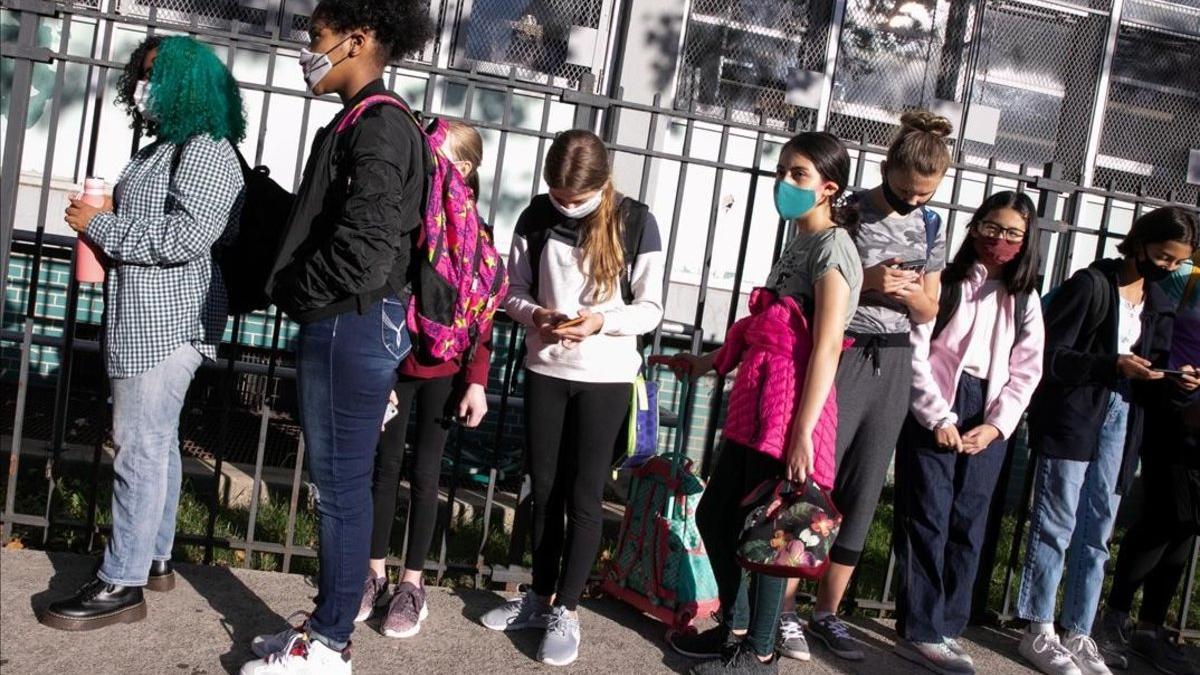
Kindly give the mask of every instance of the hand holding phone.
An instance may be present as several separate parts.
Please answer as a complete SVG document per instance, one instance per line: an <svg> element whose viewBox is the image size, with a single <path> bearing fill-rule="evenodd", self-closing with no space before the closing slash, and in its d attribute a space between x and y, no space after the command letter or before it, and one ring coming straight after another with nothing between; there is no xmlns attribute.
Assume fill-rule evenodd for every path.
<svg viewBox="0 0 1200 675"><path fill-rule="evenodd" d="M913 259L915 260L903 261L896 265L897 269L904 271L911 271L920 273L925 271L927 263L927 259Z"/></svg>
<svg viewBox="0 0 1200 675"><path fill-rule="evenodd" d="M566 319L554 325L555 330L574 327L582 324L586 319L586 317L580 316L574 318Z"/></svg>

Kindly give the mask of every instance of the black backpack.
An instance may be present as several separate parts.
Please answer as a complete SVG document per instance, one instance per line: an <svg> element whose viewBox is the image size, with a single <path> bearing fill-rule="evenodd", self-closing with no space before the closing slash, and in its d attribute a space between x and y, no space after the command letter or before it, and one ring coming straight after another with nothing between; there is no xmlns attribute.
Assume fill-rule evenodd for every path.
<svg viewBox="0 0 1200 675"><path fill-rule="evenodd" d="M270 177L270 169L265 166L251 167L237 147L232 145L241 168L245 186L239 223L236 235L231 238L222 237L213 248L213 256L221 272L228 298L228 315L235 316L265 309L272 303L265 290L271 268L267 258L276 252L285 229L294 196ZM180 161L183 145L177 145L172 159L171 174L173 178Z"/></svg>
<svg viewBox="0 0 1200 675"><path fill-rule="evenodd" d="M634 295L631 283L632 270L637 257L649 207L645 204L631 198L624 197L617 208L623 224L623 236L622 240L624 264L625 268L620 277L621 296L626 304L633 303ZM526 238L530 268L533 276L530 293L535 299L538 295L539 283L540 261L543 250L550 236L550 228L541 228L528 234Z"/></svg>

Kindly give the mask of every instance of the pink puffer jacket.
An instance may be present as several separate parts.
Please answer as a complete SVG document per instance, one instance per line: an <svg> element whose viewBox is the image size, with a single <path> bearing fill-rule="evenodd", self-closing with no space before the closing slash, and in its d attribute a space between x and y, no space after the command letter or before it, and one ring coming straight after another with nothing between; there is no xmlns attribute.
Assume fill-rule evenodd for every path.
<svg viewBox="0 0 1200 675"><path fill-rule="evenodd" d="M736 322L727 333L726 341L715 359L715 369L723 375L738 368L728 403L724 437L783 461L788 448L795 414L805 380L813 342L808 322L797 302L789 297L780 299L768 288L756 288L750 295L750 315ZM835 473L835 449L837 426L837 393L831 389L813 434L814 458L814 481L826 489L832 486ZM853 342L847 339L842 348Z"/></svg>

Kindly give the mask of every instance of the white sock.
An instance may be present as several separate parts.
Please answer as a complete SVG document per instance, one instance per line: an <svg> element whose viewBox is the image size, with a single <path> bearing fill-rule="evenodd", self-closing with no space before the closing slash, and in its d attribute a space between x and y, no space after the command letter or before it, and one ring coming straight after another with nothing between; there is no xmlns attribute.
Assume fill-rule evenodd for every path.
<svg viewBox="0 0 1200 675"><path fill-rule="evenodd" d="M823 611L813 611L812 617L814 621L820 621L826 618L833 616L833 612Z"/></svg>
<svg viewBox="0 0 1200 675"><path fill-rule="evenodd" d="M1072 630L1067 633L1066 638L1066 642L1076 638L1080 636L1088 637L1087 634Z"/></svg>
<svg viewBox="0 0 1200 675"><path fill-rule="evenodd" d="M1053 622L1046 623L1036 622L1030 622L1027 631L1032 635L1054 635L1055 633Z"/></svg>

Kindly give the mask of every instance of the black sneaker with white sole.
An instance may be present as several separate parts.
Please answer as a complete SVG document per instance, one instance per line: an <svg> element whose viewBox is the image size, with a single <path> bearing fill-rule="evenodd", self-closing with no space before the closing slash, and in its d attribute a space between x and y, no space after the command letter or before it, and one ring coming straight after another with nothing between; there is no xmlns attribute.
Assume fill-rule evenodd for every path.
<svg viewBox="0 0 1200 675"><path fill-rule="evenodd" d="M844 659L854 661L862 661L865 656L858 642L851 637L847 625L835 615L829 615L819 619L811 618L807 627L808 634L814 637L830 651L837 656Z"/></svg>

